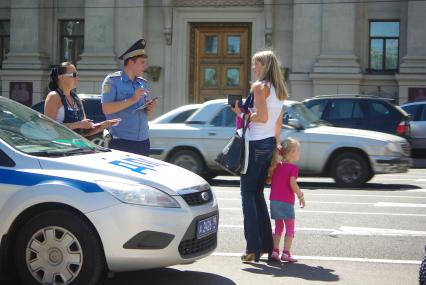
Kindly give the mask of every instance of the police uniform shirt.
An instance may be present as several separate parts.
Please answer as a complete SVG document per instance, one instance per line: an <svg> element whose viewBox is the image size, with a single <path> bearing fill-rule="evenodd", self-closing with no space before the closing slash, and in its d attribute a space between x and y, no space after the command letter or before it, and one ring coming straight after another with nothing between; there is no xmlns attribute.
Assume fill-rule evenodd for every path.
<svg viewBox="0 0 426 285"><path fill-rule="evenodd" d="M148 139L148 129L149 131L147 113L145 110L134 111L144 104L147 95L142 95L141 99L136 103L121 111L116 113L106 115L106 119L111 119L120 118L121 120L119 124L110 128L110 132L113 137L123 139L135 141L142 141ZM105 103L121 101L132 98L136 89L143 88L147 89L148 85L146 80L140 77L135 78L133 82L122 69L121 70L108 75L105 79L102 85L102 95L101 102Z"/></svg>

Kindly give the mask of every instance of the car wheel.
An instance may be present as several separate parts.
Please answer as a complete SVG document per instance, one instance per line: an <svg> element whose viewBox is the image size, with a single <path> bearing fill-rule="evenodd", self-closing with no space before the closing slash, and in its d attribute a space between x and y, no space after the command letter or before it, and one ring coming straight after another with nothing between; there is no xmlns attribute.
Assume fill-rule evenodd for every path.
<svg viewBox="0 0 426 285"><path fill-rule="evenodd" d="M180 150L175 153L170 157L169 162L173 164L177 165L193 172L199 175L202 175L204 171L204 165L202 159L199 154L191 150Z"/></svg>
<svg viewBox="0 0 426 285"><path fill-rule="evenodd" d="M426 253L421 263L419 271L419 285L426 285ZM425 249L426 251L426 246Z"/></svg>
<svg viewBox="0 0 426 285"><path fill-rule="evenodd" d="M344 153L337 156L333 161L331 169L333 178L338 185L344 187L358 187L365 183L369 179L370 175L370 168L367 162L363 156L357 153Z"/></svg>
<svg viewBox="0 0 426 285"><path fill-rule="evenodd" d="M23 284L96 284L99 279L103 274L105 266L103 254L100 244L91 225L78 216L70 212L59 210L50 210L35 216L25 223L21 228L17 234L18 237L15 246L15 263L17 272Z"/></svg>

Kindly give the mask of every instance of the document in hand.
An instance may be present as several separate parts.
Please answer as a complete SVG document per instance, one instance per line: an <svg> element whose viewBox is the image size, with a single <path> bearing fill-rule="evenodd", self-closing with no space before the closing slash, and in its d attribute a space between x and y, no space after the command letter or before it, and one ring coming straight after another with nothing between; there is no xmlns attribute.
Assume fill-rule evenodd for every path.
<svg viewBox="0 0 426 285"><path fill-rule="evenodd" d="M153 101L158 99L158 97L154 97L154 98L148 100L142 105L133 111L140 111L145 109L149 104L153 102Z"/></svg>

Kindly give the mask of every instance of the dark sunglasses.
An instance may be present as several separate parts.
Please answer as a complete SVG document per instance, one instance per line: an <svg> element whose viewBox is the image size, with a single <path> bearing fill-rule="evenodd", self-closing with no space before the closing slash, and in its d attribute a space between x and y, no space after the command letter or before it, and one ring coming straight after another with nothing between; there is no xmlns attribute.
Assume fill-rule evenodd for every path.
<svg viewBox="0 0 426 285"><path fill-rule="evenodd" d="M76 72L71 72L73 73L68 73L62 74L62 76L67 77L71 77L75 78L78 77L78 73Z"/></svg>

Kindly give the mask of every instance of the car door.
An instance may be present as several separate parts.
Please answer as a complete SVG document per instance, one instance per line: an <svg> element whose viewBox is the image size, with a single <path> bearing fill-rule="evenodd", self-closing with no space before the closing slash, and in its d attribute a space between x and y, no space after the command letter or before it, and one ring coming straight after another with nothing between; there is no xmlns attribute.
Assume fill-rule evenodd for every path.
<svg viewBox="0 0 426 285"><path fill-rule="evenodd" d="M367 119L365 123L365 129L370 130L387 133L396 134L396 130L399 123L403 120L402 115L395 109L390 105L384 102L374 100L365 100L365 104L368 110Z"/></svg>
<svg viewBox="0 0 426 285"><path fill-rule="evenodd" d="M203 134L202 135L203 139L202 143L203 145L203 149L206 154L206 162L211 166L217 166L214 160L227 143L231 136L235 133L236 129L236 116L228 105L223 105L223 107L213 115L211 120L207 123L205 128L202 129Z"/></svg>
<svg viewBox="0 0 426 285"><path fill-rule="evenodd" d="M324 110L323 120L327 121L333 124L333 126L339 127L354 128L358 129L362 128L362 124L363 112L359 101L351 99L336 99L338 100L331 99L325 111Z"/></svg>
<svg viewBox="0 0 426 285"><path fill-rule="evenodd" d="M299 141L301 149L300 150L300 159L297 163L301 172L306 172L309 168L309 164L310 148L311 144L307 135L304 129L297 130L289 125L288 124L289 119L295 119L289 113L286 109L290 107L284 107L283 120L283 124L281 130L281 140L290 137Z"/></svg>
<svg viewBox="0 0 426 285"><path fill-rule="evenodd" d="M326 108L329 101L329 100L322 99L320 100L312 100L304 102L302 103L309 109L319 118L326 121L326 118L324 118Z"/></svg>
<svg viewBox="0 0 426 285"><path fill-rule="evenodd" d="M425 149L426 151L426 104L419 104L418 113L417 111L417 116L413 118L413 120L411 123L411 131L412 143L412 147L416 149Z"/></svg>

